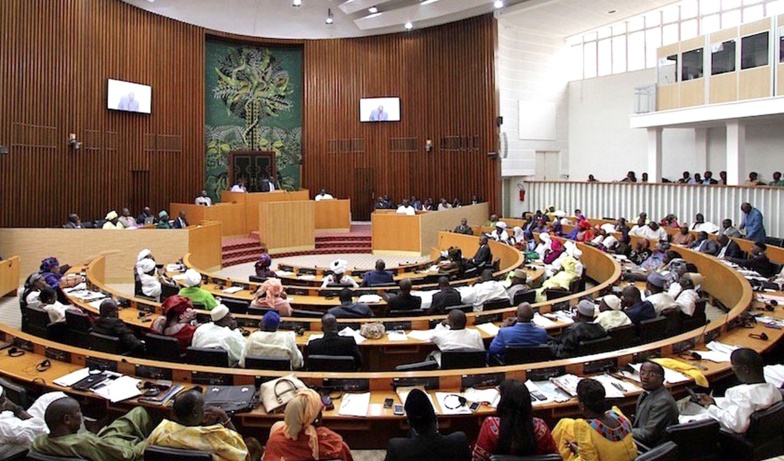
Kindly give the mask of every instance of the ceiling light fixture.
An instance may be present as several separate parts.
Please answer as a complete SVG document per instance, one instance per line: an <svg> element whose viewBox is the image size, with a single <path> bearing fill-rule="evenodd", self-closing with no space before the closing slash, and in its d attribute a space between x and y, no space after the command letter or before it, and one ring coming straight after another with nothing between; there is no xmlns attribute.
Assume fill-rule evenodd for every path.
<svg viewBox="0 0 784 461"><path fill-rule="evenodd" d="M503 0L495 0L494 4L494 8L496 9L500 9L504 7L504 3Z"/></svg>
<svg viewBox="0 0 784 461"><path fill-rule="evenodd" d="M333 24L334 21L332 11L331 13L331 8L328 9L328 14L325 20L325 23L329 25Z"/></svg>
<svg viewBox="0 0 784 461"><path fill-rule="evenodd" d="M373 7L368 8L368 12L372 14L374 14L378 12L378 8L375 6L371 6Z"/></svg>
<svg viewBox="0 0 784 461"><path fill-rule="evenodd" d="M408 30L412 30L413 28L413 24L409 21L407 21L404 25L405 29Z"/></svg>
<svg viewBox="0 0 784 461"><path fill-rule="evenodd" d="M437 2L439 0L425 0L421 2L420 5L426 5Z"/></svg>
<svg viewBox="0 0 784 461"><path fill-rule="evenodd" d="M302 0L292 0L292 6L295 7L300 7L302 3Z"/></svg>

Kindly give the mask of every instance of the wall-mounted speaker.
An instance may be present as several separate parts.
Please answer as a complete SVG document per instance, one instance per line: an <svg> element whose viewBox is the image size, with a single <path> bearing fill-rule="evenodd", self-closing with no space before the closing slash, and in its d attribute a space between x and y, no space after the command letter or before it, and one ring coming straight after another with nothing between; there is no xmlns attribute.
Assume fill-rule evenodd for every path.
<svg viewBox="0 0 784 461"><path fill-rule="evenodd" d="M9 152L8 147L3 145L0 145L0 155L7 155Z"/></svg>

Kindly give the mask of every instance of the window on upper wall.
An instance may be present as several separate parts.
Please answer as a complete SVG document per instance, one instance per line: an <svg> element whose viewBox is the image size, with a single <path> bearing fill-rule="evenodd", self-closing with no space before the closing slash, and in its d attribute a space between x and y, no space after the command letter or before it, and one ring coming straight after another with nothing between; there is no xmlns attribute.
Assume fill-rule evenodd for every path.
<svg viewBox="0 0 784 461"><path fill-rule="evenodd" d="M692 50L682 54L681 80L684 81L703 78L704 60L704 52L703 48Z"/></svg>
<svg viewBox="0 0 784 461"><path fill-rule="evenodd" d="M768 65L769 61L769 33L767 31L757 34L741 38L741 69L749 69Z"/></svg>
<svg viewBox="0 0 784 461"><path fill-rule="evenodd" d="M673 55L665 57L659 59L658 68L658 85L669 85L677 82L678 55Z"/></svg>
<svg viewBox="0 0 784 461"><path fill-rule="evenodd" d="M779 63L784 63L784 27L780 27L778 30L779 40Z"/></svg>
<svg viewBox="0 0 784 461"><path fill-rule="evenodd" d="M719 43L711 44L711 75L717 75L730 72L734 72L736 68L736 42L734 39Z"/></svg>

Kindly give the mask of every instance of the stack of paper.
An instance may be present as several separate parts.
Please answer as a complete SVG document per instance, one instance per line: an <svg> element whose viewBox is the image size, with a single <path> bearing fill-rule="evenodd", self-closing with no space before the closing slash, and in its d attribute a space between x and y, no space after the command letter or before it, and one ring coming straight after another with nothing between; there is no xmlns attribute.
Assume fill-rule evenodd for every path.
<svg viewBox="0 0 784 461"><path fill-rule="evenodd" d="M378 303L381 301L381 297L379 295L371 294L366 294L359 297L357 302L362 303Z"/></svg>
<svg viewBox="0 0 784 461"><path fill-rule="evenodd" d="M123 376L111 381L105 381L109 384L104 385L93 390L94 393L114 403L129 399L141 395L138 386L141 381L135 378L128 376Z"/></svg>
<svg viewBox="0 0 784 461"><path fill-rule="evenodd" d="M500 400L500 394L497 388L481 389L469 388L465 391L464 396L468 401L475 402L480 402L489 404L491 407L496 408L499 400Z"/></svg>
<svg viewBox="0 0 784 461"><path fill-rule="evenodd" d="M577 386L582 378L572 374L566 374L564 375L549 379L554 384L567 393L571 396L577 396Z"/></svg>
<svg viewBox="0 0 784 461"><path fill-rule="evenodd" d="M297 278L301 280L312 281L310 280L315 280L315 276L310 274L302 274L304 275L299 275Z"/></svg>
<svg viewBox="0 0 784 461"><path fill-rule="evenodd" d="M277 270L275 271L276 275L277 275L281 277L288 277L294 275L294 272L287 271L281 270Z"/></svg>
<svg viewBox="0 0 784 461"><path fill-rule="evenodd" d="M493 337L497 336L498 332L501 331L499 327L492 323L488 322L489 323L485 323L476 325L476 328L487 334L489 336Z"/></svg>
<svg viewBox="0 0 784 461"><path fill-rule="evenodd" d="M571 400L572 396L558 387L552 381L530 381L546 398L542 403L551 401L558 402L565 402ZM533 386L529 386L526 382L527 387L529 387L529 391L533 392L532 389ZM533 403L539 403L538 401Z"/></svg>
<svg viewBox="0 0 784 461"><path fill-rule="evenodd" d="M543 328L547 328L555 326L555 322L543 316L538 313L535 313L532 321L535 325L540 327Z"/></svg>
<svg viewBox="0 0 784 461"><path fill-rule="evenodd" d="M710 350L706 351L698 350L693 351L700 355L703 360L707 360L718 363L726 362L730 362L730 354L738 347L736 346L729 345L716 341L712 341L705 346Z"/></svg>
<svg viewBox="0 0 784 461"><path fill-rule="evenodd" d="M447 415L468 414L472 413L466 404L460 404L460 399L461 395L456 393L436 392L436 399L441 409L441 414Z"/></svg>
<svg viewBox="0 0 784 461"><path fill-rule="evenodd" d="M555 316L557 320L565 323L570 325L574 323L574 321L571 315L568 311L559 311L555 313Z"/></svg>
<svg viewBox="0 0 784 461"><path fill-rule="evenodd" d="M780 388L784 382L784 365L769 365L764 367L764 374L766 382L771 383Z"/></svg>
<svg viewBox="0 0 784 461"><path fill-rule="evenodd" d="M230 287L222 290L223 293L231 294L236 293L242 290L244 288L236 286L234 287Z"/></svg>
<svg viewBox="0 0 784 461"><path fill-rule="evenodd" d="M82 368L54 380L54 384L64 387L70 387L83 379L88 377L90 368Z"/></svg>
<svg viewBox="0 0 784 461"><path fill-rule="evenodd" d="M388 338L391 341L406 341L408 338L405 332L406 331L398 330L395 330L387 332Z"/></svg>
<svg viewBox="0 0 784 461"><path fill-rule="evenodd" d="M352 394L347 393L343 395L339 409L338 414L346 416L366 417L367 415L370 402L370 393Z"/></svg>
<svg viewBox="0 0 784 461"><path fill-rule="evenodd" d="M349 336L355 339L356 344L362 344L367 339L361 335L359 331L355 331L350 327L346 327L338 333L340 337L341 336L347 337Z"/></svg>
<svg viewBox="0 0 784 461"><path fill-rule="evenodd" d="M530 380L526 380L525 384L528 389L531 396L532 405L538 405L554 401L553 399L544 392L540 388L537 384ZM568 400L568 397L565 398Z"/></svg>
<svg viewBox="0 0 784 461"><path fill-rule="evenodd" d="M427 342L431 341L434 335L434 330L413 330L408 333L408 337L421 341Z"/></svg>
<svg viewBox="0 0 784 461"><path fill-rule="evenodd" d="M595 376L591 377L600 382L605 389L607 398L623 398L626 393L641 391L643 390L639 387L630 383L625 382L607 374L603 375Z"/></svg>

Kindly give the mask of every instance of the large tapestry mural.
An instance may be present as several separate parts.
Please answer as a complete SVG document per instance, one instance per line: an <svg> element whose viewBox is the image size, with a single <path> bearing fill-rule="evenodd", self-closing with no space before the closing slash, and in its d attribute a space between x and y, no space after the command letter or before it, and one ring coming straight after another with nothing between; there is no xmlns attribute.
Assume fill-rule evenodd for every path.
<svg viewBox="0 0 784 461"><path fill-rule="evenodd" d="M237 150L275 151L277 168L281 175L281 186L292 191L300 187L302 107L302 49L298 47L273 47L251 46L208 39L206 46L206 94L205 117L206 155L206 189L213 200L219 199L220 191L229 188L228 179L229 152Z"/></svg>

